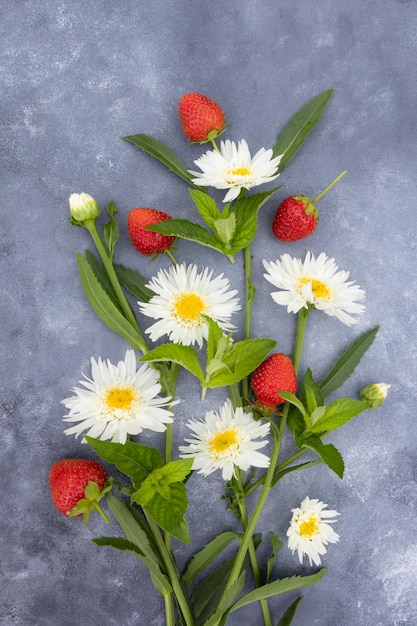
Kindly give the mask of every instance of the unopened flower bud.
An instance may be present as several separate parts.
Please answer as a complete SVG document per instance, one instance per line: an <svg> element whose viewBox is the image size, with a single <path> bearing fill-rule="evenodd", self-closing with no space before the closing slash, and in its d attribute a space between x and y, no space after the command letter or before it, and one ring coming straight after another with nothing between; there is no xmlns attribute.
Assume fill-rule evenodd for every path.
<svg viewBox="0 0 417 626"><path fill-rule="evenodd" d="M368 402L371 408L376 409L381 406L385 399L387 394L387 392L391 385L383 383L376 383L367 386L362 389L360 394L363 401Z"/></svg>
<svg viewBox="0 0 417 626"><path fill-rule="evenodd" d="M100 208L96 201L87 193L80 193L82 194L72 193L69 199L70 212L73 219L79 222L83 222L90 219L97 219L100 214Z"/></svg>

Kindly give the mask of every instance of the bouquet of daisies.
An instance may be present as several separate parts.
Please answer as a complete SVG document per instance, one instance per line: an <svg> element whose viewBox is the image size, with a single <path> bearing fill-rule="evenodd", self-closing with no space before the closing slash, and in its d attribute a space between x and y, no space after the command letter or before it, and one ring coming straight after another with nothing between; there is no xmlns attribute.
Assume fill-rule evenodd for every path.
<svg viewBox="0 0 417 626"><path fill-rule="evenodd" d="M226 129L224 112L216 102L198 93L185 94L178 105L183 134L192 142L207 143L209 148L189 168L166 144L144 133L124 138L163 164L186 183L199 220L176 219L158 209L136 208L128 214L127 227L131 242L142 256L168 254L173 264L148 278L136 269L115 263L115 247L119 237L116 204L108 203L108 218L100 234L97 224L102 210L86 192L70 196L71 223L88 229L97 251L76 255L81 282L89 303L100 319L128 344L124 358L116 364L102 358L91 358L91 370L64 401L66 434L78 437L101 457L100 461L82 458L60 460L53 464L49 475L52 499L58 511L69 517L83 516L86 523L92 510L99 511L107 523L113 517L119 528L117 535L94 539L97 545L131 552L147 567L156 592L163 597L167 626L225 626L231 613L258 602L265 626L278 623L267 602L270 597L317 583L327 571L323 567L312 574L276 579L272 567L283 542L270 532L271 555L266 564L258 562L257 547L262 539L256 528L270 494L287 474L325 464L342 479L345 466L341 454L326 438L362 411L378 408L384 401L389 384L366 385L358 398L327 399L352 373L378 333L377 325L363 333L333 362L323 380L314 380L310 367L298 375L310 312L315 309L350 326L364 313L364 291L323 252L316 257L308 250L303 260L286 253L275 259L263 261L266 280L273 286L272 301L298 317L292 355L275 352L276 340L251 336L251 315L256 292L252 279L251 246L256 236L259 210L279 189L246 193L278 178L320 119L333 93L329 89L308 102L290 119L270 149L260 149L253 157L245 140L217 139ZM184 571L179 571L171 538L191 545L194 531L187 526L187 480L201 480L218 470L225 482L225 500L237 519L236 530L222 531L191 557ZM307 496L293 511L287 535L289 549L318 568L327 545L339 541L334 526L339 513L317 499ZM315 204L346 172L342 172L314 201L302 195L287 197L279 206L271 227L276 238L284 243L303 239L315 230L319 216ZM194 413L185 419L189 434L177 451L173 446L174 415L181 400L175 396L179 371L198 380L203 400L208 389L227 387L228 400L202 415L197 404ZM225 257L225 266L243 258L245 294L233 290L225 272L176 261L181 251L174 247L182 238L212 249ZM297 597L280 617L279 626L291 625L301 598ZM233 316L244 308L244 328L238 341ZM140 435L145 429L155 432L155 448L142 444ZM293 439L292 454L282 459L283 437ZM207 187L225 191L220 206L208 192ZM137 312L150 320L144 330L137 323ZM243 592L245 580L252 580L253 591Z"/></svg>

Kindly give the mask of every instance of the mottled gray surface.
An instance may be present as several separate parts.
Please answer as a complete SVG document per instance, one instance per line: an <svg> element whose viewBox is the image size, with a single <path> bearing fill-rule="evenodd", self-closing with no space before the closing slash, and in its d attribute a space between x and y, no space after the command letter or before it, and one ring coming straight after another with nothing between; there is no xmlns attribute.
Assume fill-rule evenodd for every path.
<svg viewBox="0 0 417 626"><path fill-rule="evenodd" d="M119 137L145 131L167 142L189 164L202 153L199 146L189 146L178 127L177 102L186 91L201 91L219 102L227 113L229 139L246 138L253 150L272 145L277 132L303 103L330 86L336 91L324 119L282 177L278 200L298 190L314 195L345 168L349 173L323 201L319 228L309 240L285 247L274 239L269 228L278 201L265 205L254 251L254 274L258 289L252 332L275 338L281 351L291 351L295 318L271 303L269 286L262 278L261 258L275 260L284 250L303 257L307 248L333 256L367 292L367 313L352 329L319 313L312 314L302 368L309 364L318 378L354 336L380 322L378 339L343 390L355 395L363 384L379 380L393 385L384 408L361 416L331 437L346 459L344 482L323 467L288 476L268 503L259 530L285 536L291 510L307 495L322 499L342 513L336 527L342 538L322 560L330 571L318 586L306 588L294 625L301 626L399 626L416 624L415 442L416 144L416 5L415 1L248 0L202 3L194 0L142 2L1 0L1 157L2 365L1 470L2 492L0 618L1 626L164 625L162 600L154 593L145 569L131 556L97 548L89 539L110 532L97 515L85 530L78 520L66 521L51 506L47 481L49 466L61 457L92 454L76 440L63 435L61 401L88 368L90 355L120 359L126 345L94 317L79 285L74 254L90 245L87 232L68 225L69 193L87 191L104 206L112 198L119 207L122 232L116 258L151 278L158 266L138 257L129 244L125 228L126 215L133 206L150 206L192 219L196 214L184 183ZM188 517L196 548L220 531L234 527L234 518L223 510L221 477L214 475L206 479L196 476L190 481L191 501ZM185 417L202 415L207 407L217 407L224 397L220 391L209 393L205 405L195 408L197 387L187 375L180 376L176 445L183 438ZM311 572L284 548L274 571L279 576ZM253 626L261 623L257 605L234 613L230 625ZM241 259L223 268L235 287L242 289ZM180 241L178 258L189 262L202 253L196 246ZM295 594L271 601L275 624ZM218 266L222 259L207 250L203 263ZM174 543L181 566L191 551ZM147 435L143 440L159 446L157 438Z"/></svg>

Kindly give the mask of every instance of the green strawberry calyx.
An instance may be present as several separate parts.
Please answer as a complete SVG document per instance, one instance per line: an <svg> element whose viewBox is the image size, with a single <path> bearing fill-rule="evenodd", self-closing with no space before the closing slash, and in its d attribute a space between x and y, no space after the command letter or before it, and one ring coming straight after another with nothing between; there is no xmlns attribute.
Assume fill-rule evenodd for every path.
<svg viewBox="0 0 417 626"><path fill-rule="evenodd" d="M105 521L106 523L110 523L110 521L105 513L98 503L103 497L107 493L111 490L112 486L111 483L100 491L98 484L94 481L89 481L84 490L85 498L80 499L77 503L67 514L70 517L83 516L84 520L83 521L84 525L87 525L91 511L95 510L98 511Z"/></svg>

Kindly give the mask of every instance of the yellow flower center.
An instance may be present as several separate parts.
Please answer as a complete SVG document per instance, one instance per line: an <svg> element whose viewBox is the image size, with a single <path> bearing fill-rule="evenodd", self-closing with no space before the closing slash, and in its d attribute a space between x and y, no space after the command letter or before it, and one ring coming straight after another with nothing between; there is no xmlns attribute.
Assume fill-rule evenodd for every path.
<svg viewBox="0 0 417 626"><path fill-rule="evenodd" d="M175 316L188 325L195 326L202 322L200 315L206 311L207 307L200 295L194 292L182 292L175 297L173 305L173 312Z"/></svg>
<svg viewBox="0 0 417 626"><path fill-rule="evenodd" d="M318 527L317 518L312 515L308 520L301 523L299 527L299 531L302 536L309 539L318 531Z"/></svg>
<svg viewBox="0 0 417 626"><path fill-rule="evenodd" d="M235 170L230 170L228 171L228 175L239 176L249 176L251 173L251 169L247 167L240 167L238 168L233 169Z"/></svg>
<svg viewBox="0 0 417 626"><path fill-rule="evenodd" d="M105 398L105 402L108 408L112 410L119 409L126 410L130 410L134 402L138 400L138 394L136 390L131 387L118 387L116 386L109 389L106 394Z"/></svg>
<svg viewBox="0 0 417 626"><path fill-rule="evenodd" d="M220 432L214 435L210 443L210 452L216 456L220 456L230 448L238 443L238 434L236 430L231 429Z"/></svg>
<svg viewBox="0 0 417 626"><path fill-rule="evenodd" d="M303 285L310 283L314 297L324 300L329 300L331 296L331 291L326 284L319 280L314 278L302 277L299 281L299 289L301 289Z"/></svg>

